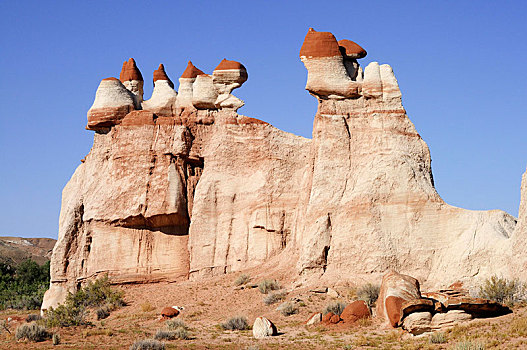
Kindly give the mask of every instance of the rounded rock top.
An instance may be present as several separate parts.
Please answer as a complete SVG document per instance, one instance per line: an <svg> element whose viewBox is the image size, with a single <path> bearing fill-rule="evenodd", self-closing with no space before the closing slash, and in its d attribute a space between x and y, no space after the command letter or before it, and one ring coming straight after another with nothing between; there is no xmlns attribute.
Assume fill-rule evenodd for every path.
<svg viewBox="0 0 527 350"><path fill-rule="evenodd" d="M181 78L195 78L199 75L206 75L205 73L193 65L191 61L189 61L187 66L185 70L181 76Z"/></svg>
<svg viewBox="0 0 527 350"><path fill-rule="evenodd" d="M174 88L174 84L173 83L169 78L165 71L164 66L163 64L160 64L157 70L154 71L153 76L153 80L154 84L157 80L167 80L169 84L172 88Z"/></svg>
<svg viewBox="0 0 527 350"><path fill-rule="evenodd" d="M335 37L332 33L328 32L317 32L311 27L306 35L306 36L300 51L300 57L308 57L314 58L327 57L342 56L339 46Z"/></svg>
<svg viewBox="0 0 527 350"><path fill-rule="evenodd" d="M338 40L338 44L341 52L343 56L354 59L357 59L364 58L367 54L366 50L356 43L350 40L344 39L339 41Z"/></svg>
<svg viewBox="0 0 527 350"><path fill-rule="evenodd" d="M130 60L124 62L123 65L121 72L120 77L121 82L130 81L132 80L143 81L143 78L141 73L136 64L135 60L132 58L128 59Z"/></svg>
<svg viewBox="0 0 527 350"><path fill-rule="evenodd" d="M228 60L224 58L220 63L214 70L228 70L235 69L246 70L246 69L243 64L242 64L239 62L231 60Z"/></svg>

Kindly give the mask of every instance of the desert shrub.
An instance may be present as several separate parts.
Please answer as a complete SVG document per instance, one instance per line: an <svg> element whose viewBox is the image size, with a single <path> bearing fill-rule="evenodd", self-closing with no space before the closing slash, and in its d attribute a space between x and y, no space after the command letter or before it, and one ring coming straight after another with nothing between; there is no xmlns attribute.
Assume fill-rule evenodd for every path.
<svg viewBox="0 0 527 350"><path fill-rule="evenodd" d="M165 350L165 346L164 343L157 341L159 340L150 339L146 339L144 340L140 340L131 345L129 349L132 350Z"/></svg>
<svg viewBox="0 0 527 350"><path fill-rule="evenodd" d="M110 313L110 309L108 306L104 306L99 308L98 308L95 310L97 318L97 320L105 319L105 318L109 317Z"/></svg>
<svg viewBox="0 0 527 350"><path fill-rule="evenodd" d="M260 282L258 286L259 291L263 294L266 294L270 292L271 291L280 289L280 284L275 280L264 280Z"/></svg>
<svg viewBox="0 0 527 350"><path fill-rule="evenodd" d="M38 342L46 340L50 338L51 334L47 331L45 327L39 325L33 322L33 323L24 324L20 326L16 329L16 333L15 336L17 340L26 339L34 342Z"/></svg>
<svg viewBox="0 0 527 350"><path fill-rule="evenodd" d="M158 330L154 336L154 339L159 340L172 340L176 339L175 334L174 336L174 331L160 330Z"/></svg>
<svg viewBox="0 0 527 350"><path fill-rule="evenodd" d="M524 299L523 290L524 292L524 286L520 281L516 280L509 280L505 278L500 278L496 276L493 276L485 280L484 284L480 287L479 292L479 296L483 298L492 300L500 303L504 303L512 305Z"/></svg>
<svg viewBox="0 0 527 350"><path fill-rule="evenodd" d="M123 298L123 292L119 290L114 290L111 286L107 276L105 276L93 282L91 281L85 286L74 293L68 293L65 303L60 305L56 308L51 308L46 312L45 323L48 327L63 327L76 326L88 324L86 318L89 313L88 308L96 307L105 308L108 313L113 310L121 306L125 305ZM96 310L97 317L99 317L99 311ZM101 317L105 313L101 311Z"/></svg>
<svg viewBox="0 0 527 350"><path fill-rule="evenodd" d="M42 303L44 293L48 289L50 276L49 267L49 262L39 266L35 261L28 259L15 266L4 263L0 263L0 309L23 309L30 310L39 309Z"/></svg>
<svg viewBox="0 0 527 350"><path fill-rule="evenodd" d="M289 316L298 313L299 310L298 309L293 303L289 302L287 302L280 306L280 312L285 316Z"/></svg>
<svg viewBox="0 0 527 350"><path fill-rule="evenodd" d="M456 344L453 349L458 350L485 350L486 348L484 344L480 342L468 340L464 340Z"/></svg>
<svg viewBox="0 0 527 350"><path fill-rule="evenodd" d="M234 281L235 286L240 286L248 283L251 279L250 275L242 274Z"/></svg>
<svg viewBox="0 0 527 350"><path fill-rule="evenodd" d="M141 304L141 310L144 312L149 312L154 310L155 308L148 302Z"/></svg>
<svg viewBox="0 0 527 350"><path fill-rule="evenodd" d="M324 315L331 312L332 313L340 316L344 310L347 305L346 303L342 302L336 302L327 305L323 312Z"/></svg>
<svg viewBox="0 0 527 350"><path fill-rule="evenodd" d="M442 344L447 342L447 339L445 333L440 332L436 332L432 334L429 339L429 342L433 344Z"/></svg>
<svg viewBox="0 0 527 350"><path fill-rule="evenodd" d="M189 329L185 323L181 320L167 320L165 323L166 326L168 330L175 330L178 328L182 328L186 330L188 330Z"/></svg>
<svg viewBox="0 0 527 350"><path fill-rule="evenodd" d="M31 322L41 320L42 318L40 314L29 314L26 318L26 322Z"/></svg>
<svg viewBox="0 0 527 350"><path fill-rule="evenodd" d="M230 319L226 322L221 324L221 327L226 330L245 330L249 329L249 325L247 320L246 318L241 316L237 316Z"/></svg>
<svg viewBox="0 0 527 350"><path fill-rule="evenodd" d="M59 345L61 340L60 337L61 336L57 333L54 333L52 337L52 344L55 345Z"/></svg>
<svg viewBox="0 0 527 350"><path fill-rule="evenodd" d="M265 296L263 300L266 305L270 305L276 303L285 299L286 295L286 293L284 292L279 292L277 293L272 293Z"/></svg>
<svg viewBox="0 0 527 350"><path fill-rule="evenodd" d="M364 300L369 307L370 307L377 301L380 289L380 286L369 283L360 287L357 291L357 295L360 300Z"/></svg>

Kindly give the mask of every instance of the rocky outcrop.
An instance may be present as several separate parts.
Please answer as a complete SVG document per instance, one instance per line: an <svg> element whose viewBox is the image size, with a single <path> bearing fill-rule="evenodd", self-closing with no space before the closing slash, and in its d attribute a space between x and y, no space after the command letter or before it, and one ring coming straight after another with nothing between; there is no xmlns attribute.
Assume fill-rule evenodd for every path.
<svg viewBox="0 0 527 350"><path fill-rule="evenodd" d="M391 271L383 277L379 293L377 304L377 315L388 321L392 327L396 327L398 324L401 317L401 313L402 305L409 300L419 299L421 298L419 281L411 276L400 274L394 271Z"/></svg>
<svg viewBox="0 0 527 350"><path fill-rule="evenodd" d="M231 93L249 77L245 68L240 62L223 60L211 74L205 74L190 62L180 78L178 92L174 91L162 66L154 74L154 93L148 101L142 101L142 77L133 59L124 63L120 81L113 79L102 81L88 115L88 128L95 131L93 148L64 189L59 226L59 238L52 257L52 282L42 307L56 304L86 280L107 273L115 283L188 279L221 274L267 264L286 269L306 283L351 280L374 281L391 269L417 277L428 288L449 284L458 280L470 284L494 274L509 276L525 245L512 247L514 242L524 242L525 229L515 231L516 219L501 211L470 211L450 206L441 199L434 187L429 150L406 115L397 81L390 66L372 61L363 71L357 61L367 52L352 41L339 41L330 33L309 29L299 55L308 71L306 89L319 101L311 140L278 130L264 121L240 115L235 111L244 104ZM397 306L400 300L391 300L388 304Z"/></svg>
<svg viewBox="0 0 527 350"><path fill-rule="evenodd" d="M360 300L356 300L351 303L345 307L340 317L344 323L353 323L361 319L365 319L370 317L370 312L368 307L364 301Z"/></svg>

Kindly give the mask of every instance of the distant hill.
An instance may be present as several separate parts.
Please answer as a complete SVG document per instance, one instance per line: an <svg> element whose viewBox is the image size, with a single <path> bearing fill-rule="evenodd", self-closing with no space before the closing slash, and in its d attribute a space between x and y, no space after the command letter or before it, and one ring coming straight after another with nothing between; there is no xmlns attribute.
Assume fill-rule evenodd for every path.
<svg viewBox="0 0 527 350"><path fill-rule="evenodd" d="M21 262L29 258L41 265L42 264L50 260L53 248L56 242L56 239L46 238L32 238L10 237L0 237L0 262L7 263L11 265L17 265Z"/></svg>

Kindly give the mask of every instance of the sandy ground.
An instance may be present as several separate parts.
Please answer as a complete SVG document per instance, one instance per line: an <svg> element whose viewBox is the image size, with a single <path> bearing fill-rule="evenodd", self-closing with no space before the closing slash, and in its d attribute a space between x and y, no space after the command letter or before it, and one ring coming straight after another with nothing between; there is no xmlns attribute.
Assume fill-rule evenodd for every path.
<svg viewBox="0 0 527 350"><path fill-rule="evenodd" d="M294 289L287 283L287 276L273 275L269 276L255 275L249 285L256 284L265 278L274 278L279 280L287 293L285 301L293 301L299 312L290 316L285 316L275 309L281 303L266 305L263 301L264 295L255 288L236 289L234 282L240 274L235 273L203 281L194 281L120 286L125 292L125 299L128 305L111 313L107 319L100 321L92 319L93 325L51 330L61 335L61 345L53 346L50 340L38 343L16 341L14 335L16 327L22 322L13 321L8 324L9 334L5 329L0 335L0 349L128 349L135 341L153 337L156 331L165 327L165 321L158 319L162 307L175 305L186 307L177 318L183 320L190 329L191 340L164 341L167 349L362 349L455 349L464 341L481 344L487 349L527 349L527 307L516 307L514 313L497 318L475 320L444 332L446 341L441 344L432 343L429 335L413 338L401 330L388 328L375 318L352 326L343 325L331 326L305 326L305 322L312 313L322 311L328 304L340 300L348 302L354 298L355 286L336 288L341 297L333 298L325 294L311 292L308 288L298 287ZM234 316L245 316L251 325L256 317L265 316L276 324L280 335L268 339L257 340L252 337L252 331L225 331L219 325ZM1 318L13 317L25 318L29 312L7 310L0 313Z"/></svg>

